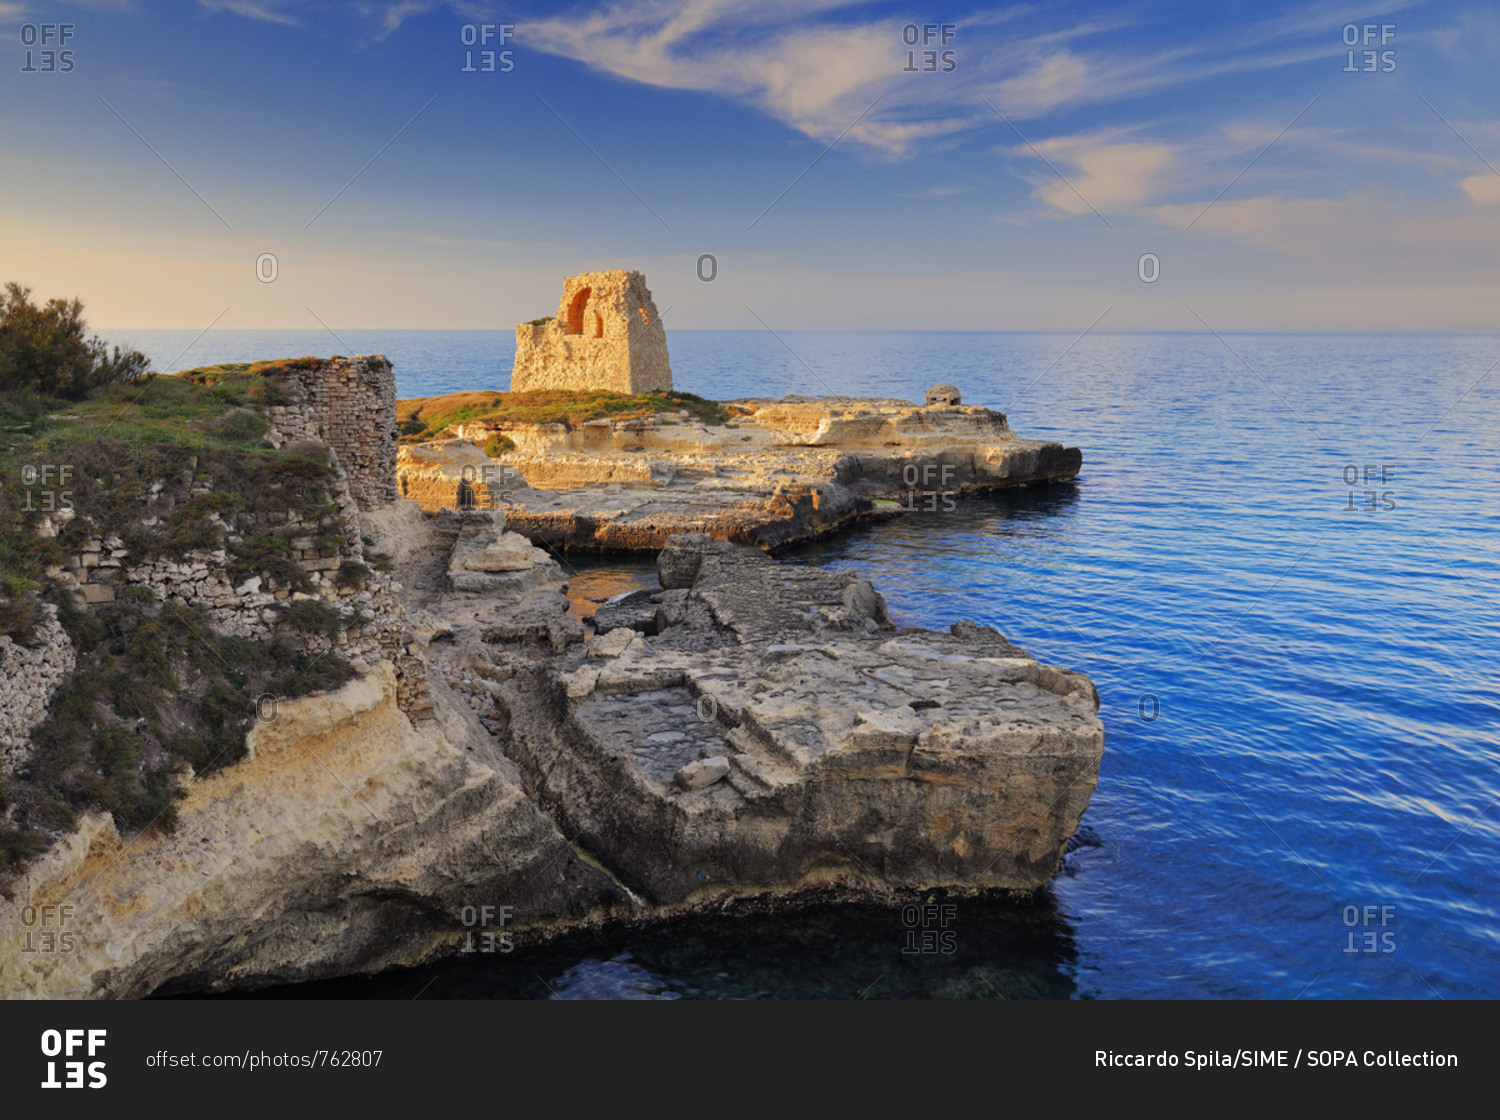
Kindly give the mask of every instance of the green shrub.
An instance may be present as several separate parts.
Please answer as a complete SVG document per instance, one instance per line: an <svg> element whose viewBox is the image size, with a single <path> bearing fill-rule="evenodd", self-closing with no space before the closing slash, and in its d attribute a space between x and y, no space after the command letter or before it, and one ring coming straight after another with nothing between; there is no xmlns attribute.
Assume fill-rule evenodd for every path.
<svg viewBox="0 0 1500 1120"><path fill-rule="evenodd" d="M496 434L487 439L482 449L487 457L493 458L516 449L515 442L503 434Z"/></svg>
<svg viewBox="0 0 1500 1120"><path fill-rule="evenodd" d="M17 596L0 598L0 635L5 635L22 645L29 645L36 639L36 628L42 621L40 602L35 595L27 593Z"/></svg>
<svg viewBox="0 0 1500 1120"><path fill-rule="evenodd" d="M293 630L304 635L321 637L331 642L336 640L347 624L343 616L321 599L314 598L294 601L287 608L284 614L285 621Z"/></svg>
<svg viewBox="0 0 1500 1120"><path fill-rule="evenodd" d="M4 820L0 820L0 874L5 874L20 868L32 858L47 848L48 842L44 835L33 831L16 828Z"/></svg>
<svg viewBox="0 0 1500 1120"><path fill-rule="evenodd" d="M353 560L346 560L341 563L335 577L335 585L342 589L362 590L368 581L371 574L370 568L361 562Z"/></svg>
<svg viewBox="0 0 1500 1120"><path fill-rule="evenodd" d="M88 336L80 300L49 299L43 306L31 302L31 290L11 281L0 295L0 392L26 391L77 401L102 386L135 380L149 372L149 360L140 352L112 349L98 336Z"/></svg>

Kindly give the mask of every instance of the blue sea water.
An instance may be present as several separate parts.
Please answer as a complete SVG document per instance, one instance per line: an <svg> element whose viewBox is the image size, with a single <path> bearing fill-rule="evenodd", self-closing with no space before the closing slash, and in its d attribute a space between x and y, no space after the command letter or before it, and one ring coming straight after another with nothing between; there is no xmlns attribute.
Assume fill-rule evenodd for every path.
<svg viewBox="0 0 1500 1120"><path fill-rule="evenodd" d="M943 919L953 953L914 954L900 913L858 909L590 934L508 958L286 990L283 994L469 996L994 996L1310 998L1500 997L1500 534L1500 337L1455 335L802 332L670 332L676 386L714 398L786 394L919 397L932 382L956 383L967 401L1005 410L1017 433L1081 446L1085 463L1078 481L885 522L790 554L789 561L852 567L874 579L901 624L940 627L966 617L993 625L1041 659L1088 672L1099 685L1107 740L1098 786L1062 872L1030 906L964 903ZM165 368L306 353L383 352L393 359L402 397L506 385L513 344L509 332L341 332L343 347L321 332L212 332L184 354L194 332L121 333Z"/></svg>

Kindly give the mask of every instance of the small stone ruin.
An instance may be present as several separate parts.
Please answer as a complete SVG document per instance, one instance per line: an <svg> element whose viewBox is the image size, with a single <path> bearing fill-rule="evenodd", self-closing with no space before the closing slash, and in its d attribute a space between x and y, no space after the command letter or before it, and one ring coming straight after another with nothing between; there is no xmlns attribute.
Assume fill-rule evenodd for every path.
<svg viewBox="0 0 1500 1120"><path fill-rule="evenodd" d="M672 390L672 379L665 330L642 272L610 270L567 277L557 315L516 326L516 353L510 388L513 393L550 389L574 391L605 390L629 395Z"/></svg>

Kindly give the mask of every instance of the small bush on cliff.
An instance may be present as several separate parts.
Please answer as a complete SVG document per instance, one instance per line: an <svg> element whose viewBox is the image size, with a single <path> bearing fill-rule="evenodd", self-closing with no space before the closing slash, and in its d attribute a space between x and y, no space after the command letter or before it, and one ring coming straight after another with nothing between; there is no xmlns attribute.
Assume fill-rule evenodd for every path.
<svg viewBox="0 0 1500 1120"><path fill-rule="evenodd" d="M29 645L35 640L37 627L42 621L41 601L34 591L28 589L0 596L0 635L5 635L22 645Z"/></svg>
<svg viewBox="0 0 1500 1120"><path fill-rule="evenodd" d="M48 842L44 836L27 830L16 828L4 820L0 820L0 874L5 874L19 868L46 849Z"/></svg>
<svg viewBox="0 0 1500 1120"><path fill-rule="evenodd" d="M360 590L365 587L371 575L371 569L361 562L352 560L344 560L335 574L335 585L341 589Z"/></svg>
<svg viewBox="0 0 1500 1120"><path fill-rule="evenodd" d="M516 449L516 444L507 436L497 434L491 436L485 443L482 449L485 455L492 458L507 453Z"/></svg>
<svg viewBox="0 0 1500 1120"><path fill-rule="evenodd" d="M51 299L41 306L31 301L31 290L11 281L0 294L0 392L26 392L79 401L101 386L134 380L148 373L150 361L139 352L110 348L97 336L88 336L80 300Z"/></svg>
<svg viewBox="0 0 1500 1120"><path fill-rule="evenodd" d="M343 616L321 599L313 598L293 601L284 613L285 622L296 632L312 637L319 637L329 642L334 642L347 625Z"/></svg>

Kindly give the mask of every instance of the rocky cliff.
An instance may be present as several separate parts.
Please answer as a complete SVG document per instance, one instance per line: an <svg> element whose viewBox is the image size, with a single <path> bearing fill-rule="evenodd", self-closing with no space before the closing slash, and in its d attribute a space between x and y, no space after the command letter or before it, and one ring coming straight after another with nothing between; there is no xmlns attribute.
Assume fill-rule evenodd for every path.
<svg viewBox="0 0 1500 1120"><path fill-rule="evenodd" d="M347 451L329 456L330 492L300 510L240 503L228 476L194 467L181 487L132 488L130 516L162 523L190 546L174 559L154 554L150 535L107 533L101 505L60 530L70 549L50 574L106 611L139 610L141 626L190 610L202 660L249 655L252 641L279 642L301 603L333 628L301 635L310 655L347 663L349 676L304 696L263 696L232 764L180 770L174 828L121 826L119 812L90 811L10 882L0 905L0 997L137 997L155 993L225 990L368 972L470 948L488 913L516 943L608 917L635 921L750 897L765 906L818 892L886 898L920 890L1029 891L1052 876L1093 790L1103 739L1096 692L1086 676L1041 664L992 630L963 623L944 633L893 628L878 590L856 575L785 564L716 535L763 545L814 533L892 501L915 463L952 492L1070 475L1077 451L1014 439L998 414L883 402L748 402L707 441L680 417L606 424L547 467L546 440L573 441L574 432L515 433L518 457L507 475L464 439L402 450L401 486L436 508L384 501L377 477L351 487ZM552 541L580 537L661 549L658 588L614 599L585 625L571 615ZM668 518L638 493L625 502L594 480L589 514L550 509L561 493L538 485L613 470L631 465L681 506ZM7 716L13 739L70 670L62 642L28 658L27 701ZM304 391L272 432L311 442L293 458L316 466L317 392ZM616 443L659 440L665 449L643 458ZM760 447L738 460L726 447L742 438ZM165 668L192 682L191 666L168 657ZM502 513L467 508L504 495ZM112 728L120 714L86 707ZM274 531L255 520L281 509Z"/></svg>

